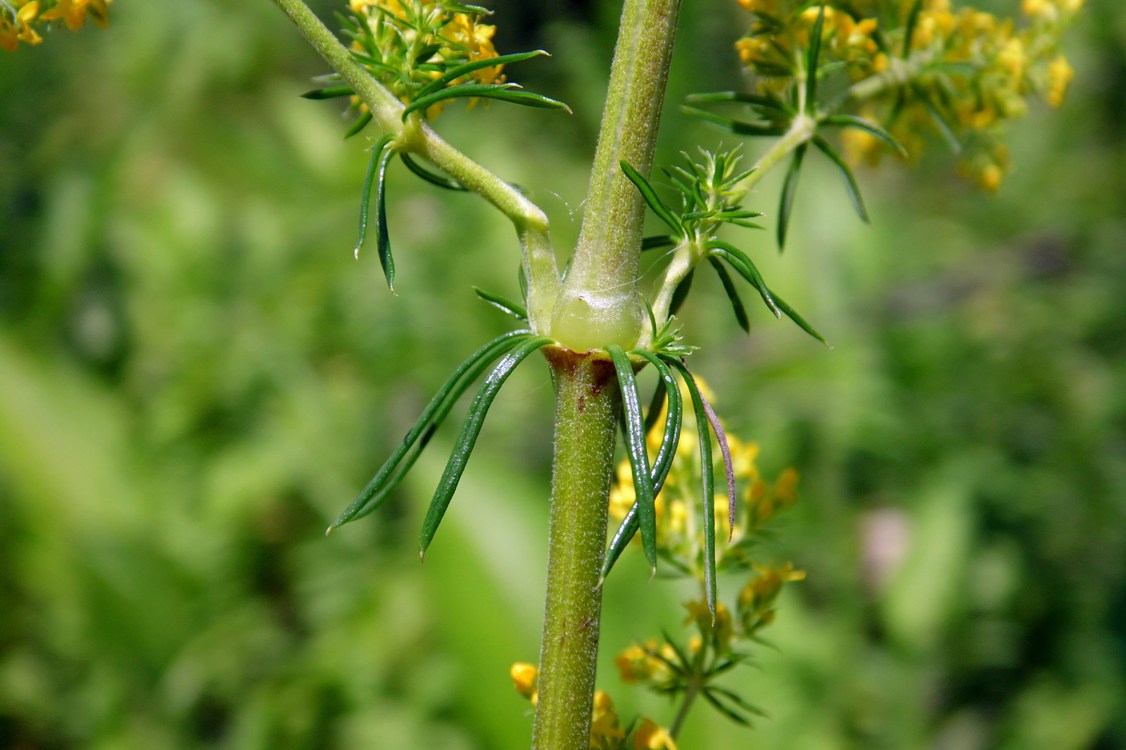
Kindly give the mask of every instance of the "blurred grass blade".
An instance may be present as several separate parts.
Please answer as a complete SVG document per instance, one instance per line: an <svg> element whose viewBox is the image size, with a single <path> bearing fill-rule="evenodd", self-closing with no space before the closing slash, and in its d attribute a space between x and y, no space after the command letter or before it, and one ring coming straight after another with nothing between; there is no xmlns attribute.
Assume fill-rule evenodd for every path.
<svg viewBox="0 0 1126 750"><path fill-rule="evenodd" d="M475 292L479 298L508 314L522 321L527 322L528 316L526 309L521 305L506 299L498 295L473 287Z"/></svg>
<svg viewBox="0 0 1126 750"><path fill-rule="evenodd" d="M714 469L711 452L711 439L708 425L709 421L700 391L692 375L684 363L678 360L670 360L669 363L678 370L689 392L695 414L700 457L704 540L704 583L706 600L714 624L716 613L716 575L714 509Z"/></svg>
<svg viewBox="0 0 1126 750"><path fill-rule="evenodd" d="M466 83L448 87L418 98L411 102L404 110L402 116L404 120L413 112L426 109L440 102L456 98L488 98L536 108L561 109L569 113L570 109L566 104L542 95L520 89L516 83L494 84L472 84Z"/></svg>
<svg viewBox="0 0 1126 750"><path fill-rule="evenodd" d="M620 161L620 167L630 181L634 184L649 207L673 232L678 237L684 236L684 229L680 220L676 217L671 209L662 201L646 178L625 161Z"/></svg>
<svg viewBox="0 0 1126 750"><path fill-rule="evenodd" d="M814 136L812 140L815 146L833 162L841 173L845 181L848 194L855 210L863 222L870 223L869 217L864 204L859 187L852 171L842 157L833 149L829 143L819 136Z"/></svg>
<svg viewBox="0 0 1126 750"><path fill-rule="evenodd" d="M413 464L433 433L444 420L455 402L486 368L502 354L531 336L531 331L523 330L506 333L492 340L463 361L433 398L400 444L358 496L328 527L326 534L346 523L364 516L376 509L386 498Z"/></svg>
<svg viewBox="0 0 1126 750"><path fill-rule="evenodd" d="M818 75L817 75L825 13L825 4L821 3L819 12L810 37L810 45L807 51L805 70L806 74L806 88L805 105L806 109L811 111L815 110Z"/></svg>
<svg viewBox="0 0 1126 750"><path fill-rule="evenodd" d="M421 534L419 552L422 559L451 501L481 429L488 411L498 392L514 369L530 354L551 342L549 338L536 336L524 338L504 356L482 385L470 407L458 438L431 502L424 520Z"/></svg>
<svg viewBox="0 0 1126 750"><path fill-rule="evenodd" d="M784 314L757 268L747 255L737 248L730 244L720 240L710 240L706 246L709 250L709 256L721 258L726 261L747 281L758 291L763 301L775 316L779 318Z"/></svg>
<svg viewBox="0 0 1126 750"><path fill-rule="evenodd" d="M628 356L620 346L610 345L607 349L615 368L621 392L627 452L631 465L644 552L652 573L656 573L656 533L655 496L648 457L645 435L637 386L632 364Z"/></svg>
<svg viewBox="0 0 1126 750"><path fill-rule="evenodd" d="M749 333L750 326L746 311L736 288L730 276L718 259L713 256L709 256L708 260L719 277L730 302L739 325L745 332Z"/></svg>
<svg viewBox="0 0 1126 750"><path fill-rule="evenodd" d="M727 103L727 102L748 104L756 108L791 116L795 113L792 108L774 97L733 91L692 94L687 96L685 101L690 104Z"/></svg>
<svg viewBox="0 0 1126 750"><path fill-rule="evenodd" d="M781 195L777 232L777 240L780 253L784 248L786 233L791 215L803 158L809 143L801 143L795 150L786 174Z"/></svg>
<svg viewBox="0 0 1126 750"><path fill-rule="evenodd" d="M467 191L467 189L458 182L456 180L434 172L424 167L406 152L401 152L400 158L404 165L413 173L428 182L435 185L449 190L460 191Z"/></svg>
<svg viewBox="0 0 1126 750"><path fill-rule="evenodd" d="M819 333L799 314L782 299L772 292L774 300L783 313L807 333L818 340L827 347L831 348L831 346L825 338Z"/></svg>
<svg viewBox="0 0 1126 750"><path fill-rule="evenodd" d="M516 53L494 57L475 60L450 70L440 77L418 90L418 97L427 96L445 87L453 81L466 76L481 69L516 63L539 56L551 56L545 50L536 50L530 52Z"/></svg>

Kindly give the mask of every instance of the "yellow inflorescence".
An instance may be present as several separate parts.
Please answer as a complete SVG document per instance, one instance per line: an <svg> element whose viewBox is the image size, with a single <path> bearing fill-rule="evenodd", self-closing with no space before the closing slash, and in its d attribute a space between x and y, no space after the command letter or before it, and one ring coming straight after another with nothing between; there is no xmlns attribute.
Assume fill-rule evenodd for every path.
<svg viewBox="0 0 1126 750"><path fill-rule="evenodd" d="M99 26L104 27L108 24L108 4L113 0L15 0L11 2L0 3L0 47L8 51L15 51L21 42L30 45L40 44L43 38L39 31L52 26L56 21L62 21L70 30L76 30L85 24L87 17L92 18Z"/></svg>
<svg viewBox="0 0 1126 750"><path fill-rule="evenodd" d="M378 65L368 67L375 76L405 103L409 103L421 87L441 77L445 71L467 63L490 60L499 56L492 42L495 26L478 23L478 16L456 11L445 0L350 0L350 8L364 24L353 43L354 52L377 59ZM485 84L503 83L502 65L476 69L466 76L450 82L449 86L472 81ZM441 105L429 109L429 114L436 114ZM362 110L364 106L354 99L355 106Z"/></svg>
<svg viewBox="0 0 1126 750"><path fill-rule="evenodd" d="M676 750L675 744L666 731L648 719L643 719L639 728L632 733L632 746L630 740L629 725L623 726L609 694L600 689L594 693L591 718L591 731L589 747L593 750L626 750L630 747ZM518 693L529 700L533 706L537 703L536 685L538 678L538 669L530 663L518 662L510 667L510 676Z"/></svg>
<svg viewBox="0 0 1126 750"><path fill-rule="evenodd" d="M1083 0L1022 0L1020 18L1005 18L968 6L958 7L949 0L923 0L907 41L907 22L916 0L898 0L898 14L879 14L878 3L829 1L824 5L820 62L843 65L852 84L883 76L882 85L866 87L882 95L886 111L895 113L882 123L914 159L923 147L922 133L935 130L933 115L938 101L964 148L960 171L979 186L992 190L998 189L1009 166L1001 141L1004 123L1027 113L1029 96L1040 95L1053 107L1059 107L1074 72L1058 49L1061 32L1083 5ZM737 53L762 92L780 92L799 75L804 76L801 51L809 46L811 32L823 7L791 0L738 0L752 15L751 31L736 43ZM845 130L843 146L847 157L854 162L873 162L886 148L883 142L860 130ZM881 29L878 19L898 18L898 25ZM862 115L880 123L871 102Z"/></svg>

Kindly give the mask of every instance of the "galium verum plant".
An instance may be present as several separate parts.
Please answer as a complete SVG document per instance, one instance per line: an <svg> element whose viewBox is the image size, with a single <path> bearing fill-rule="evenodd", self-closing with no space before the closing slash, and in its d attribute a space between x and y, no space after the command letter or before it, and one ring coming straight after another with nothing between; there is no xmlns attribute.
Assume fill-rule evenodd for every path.
<svg viewBox="0 0 1126 750"><path fill-rule="evenodd" d="M521 248L519 301L479 290L481 298L514 316L517 327L480 347L457 368L373 479L329 527L330 531L376 510L397 486L461 396L482 378L426 514L418 548L424 554L446 513L493 400L513 370L536 351L543 353L556 386L555 433L545 620L539 666L519 663L511 671L516 688L535 702L534 748L670 748L697 696L738 722L759 710L716 680L746 658L744 649L773 618L775 599L784 584L804 576L789 563L778 566L753 560L751 543L773 513L793 500L796 474L786 472L769 488L757 477L751 448L726 432L705 391L686 363L694 348L684 342L676 314L689 297L696 270L705 264L717 274L740 328L749 329L752 319L739 289L746 282L775 317L787 317L820 342L826 340L764 280L747 249L761 214L742 205L765 174L780 166L786 171L773 221L779 250L785 242L807 153L817 151L839 171L849 200L862 221L869 218L853 168L889 153L912 161L931 139L945 141L964 176L985 189L997 190L1010 166L1004 130L1038 96L1059 107L1073 73L1059 46L1061 37L1083 0L1021 0L1018 14L1006 18L952 0L740 0L747 30L733 50L748 75L743 90L695 94L680 109L730 134L768 142L753 161L742 150L700 150L652 176L652 161L680 8L679 0L625 0L578 243L560 273L546 213L517 188L445 141L432 125L443 109L458 99L568 111L566 104L510 81L510 67L547 54L539 50L501 55L494 47L488 9L451 0L351 0L341 8L342 42L299 0L274 0L333 70L307 98L344 100L353 118L346 135L375 134L361 196L357 256L374 221L376 252L389 288L396 280L386 201L390 165L396 155L409 172L438 188L476 193L510 219ZM698 582L700 597L688 603L689 640L655 639L628 647L616 661L623 678L679 699L679 710L667 729L648 718L622 724L607 693L594 691L603 580L635 537L651 570L661 567ZM63 25L76 30L89 18L105 26L110 0L0 0L0 47L12 51ZM732 608L719 601L716 570L727 567L750 575ZM636 375L652 367L658 380L648 408L643 407ZM659 250L653 286L641 285L640 255ZM643 238L646 208L662 223L662 233ZM613 451L620 430L627 459L616 471ZM620 526L606 544L611 509ZM723 471L726 486L715 492L716 471Z"/></svg>

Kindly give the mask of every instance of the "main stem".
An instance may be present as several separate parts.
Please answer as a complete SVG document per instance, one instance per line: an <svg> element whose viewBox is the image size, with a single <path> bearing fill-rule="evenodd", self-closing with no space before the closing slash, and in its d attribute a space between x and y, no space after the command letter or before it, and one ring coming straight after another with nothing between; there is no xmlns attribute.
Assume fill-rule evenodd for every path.
<svg viewBox="0 0 1126 750"><path fill-rule="evenodd" d="M554 460L549 540L548 578L537 703L532 746L541 750L586 750L589 740L600 627L601 589L598 585L605 548L609 491L620 397L612 364L606 359L582 355L563 348L550 349L548 357L554 372L556 395Z"/></svg>
<svg viewBox="0 0 1126 750"><path fill-rule="evenodd" d="M646 175L651 167L680 5L680 0L625 0L579 243L552 315L551 335L560 345L547 351L556 387L555 439L547 590L533 744L534 750L587 750L589 743L600 626L601 590L598 584L605 550L608 503L620 395L612 363L597 351L613 343L630 349L639 339L644 313L636 285L643 213L642 199L618 166L623 160Z"/></svg>

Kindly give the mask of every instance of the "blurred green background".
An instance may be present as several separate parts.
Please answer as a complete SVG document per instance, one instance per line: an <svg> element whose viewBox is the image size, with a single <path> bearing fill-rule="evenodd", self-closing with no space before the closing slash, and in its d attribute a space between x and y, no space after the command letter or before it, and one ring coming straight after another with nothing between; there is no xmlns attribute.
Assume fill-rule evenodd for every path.
<svg viewBox="0 0 1126 750"><path fill-rule="evenodd" d="M366 140L343 141L339 107L297 98L325 68L271 2L116 2L110 29L54 34L42 46L0 56L0 748L521 748L531 732L527 704L510 689L508 664L538 657L552 399L545 367L523 367L497 401L460 493L423 567L414 554L418 524L453 435L447 427L389 507L325 540L321 531L377 467L455 364L508 323L474 298L470 284L515 296L518 247L503 219L471 196L439 194L395 166L389 196L399 296L387 293L373 253L351 259ZM916 170L893 165L860 174L875 225L858 224L835 174L813 163L802 180L790 245L779 259L766 232L743 240L774 284L834 342L831 352L757 309L751 336L740 334L715 289L702 283L685 321L690 340L706 345L694 365L719 394L718 410L741 438L760 441L766 475L792 464L802 472L802 500L782 522L764 560L793 560L810 575L787 593L771 641L730 684L772 715L747 732L699 708L684 732L682 748L1126 749L1126 130L1126 9L1095 1L1067 43L1077 77L1063 111L1036 110L1013 131L1014 172L996 197L962 186L939 145ZM575 116L491 106L444 113L438 125L455 144L523 187L552 214L559 248L570 247L577 229L618 3L577 4L497 2L500 50L545 46L556 55L512 71L514 78L573 104ZM740 85L730 45L745 23L734 2L687 3L662 138L662 153L733 140L684 120L675 107L688 91ZM601 679L626 717L639 709L668 722L671 708L620 683L610 661L630 640L681 627L683 591L627 563L608 584ZM767 184L749 202L771 213L777 188Z"/></svg>

